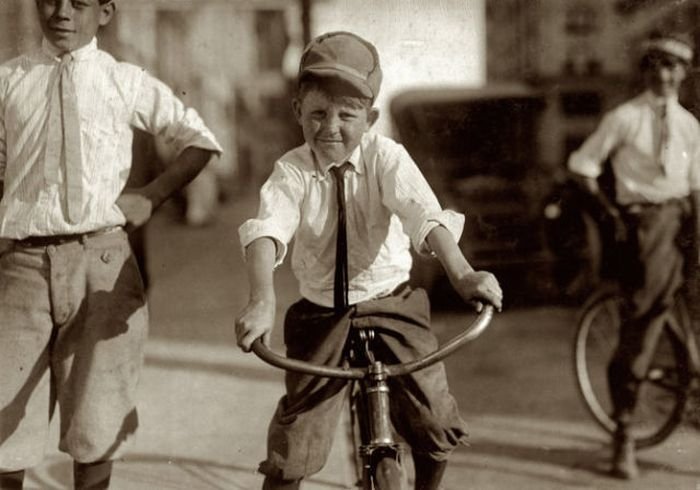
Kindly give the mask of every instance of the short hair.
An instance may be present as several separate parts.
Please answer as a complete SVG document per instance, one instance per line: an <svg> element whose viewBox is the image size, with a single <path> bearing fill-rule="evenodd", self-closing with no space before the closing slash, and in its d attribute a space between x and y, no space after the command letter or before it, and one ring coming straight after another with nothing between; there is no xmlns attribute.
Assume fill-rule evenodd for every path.
<svg viewBox="0 0 700 490"><path fill-rule="evenodd" d="M326 95L333 100L350 105L359 105L367 109L371 108L374 100L361 94L349 84L345 83L341 80L333 77L326 77L310 75L307 74L299 79L297 88L296 97L301 101L310 91L318 91Z"/></svg>

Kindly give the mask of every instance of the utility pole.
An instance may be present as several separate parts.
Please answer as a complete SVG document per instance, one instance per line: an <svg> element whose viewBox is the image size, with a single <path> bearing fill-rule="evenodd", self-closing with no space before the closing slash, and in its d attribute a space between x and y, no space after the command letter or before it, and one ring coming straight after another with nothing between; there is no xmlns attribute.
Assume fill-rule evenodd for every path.
<svg viewBox="0 0 700 490"><path fill-rule="evenodd" d="M310 42L311 38L311 16L312 0L300 0L301 12L301 18L303 33L303 42L305 46Z"/></svg>

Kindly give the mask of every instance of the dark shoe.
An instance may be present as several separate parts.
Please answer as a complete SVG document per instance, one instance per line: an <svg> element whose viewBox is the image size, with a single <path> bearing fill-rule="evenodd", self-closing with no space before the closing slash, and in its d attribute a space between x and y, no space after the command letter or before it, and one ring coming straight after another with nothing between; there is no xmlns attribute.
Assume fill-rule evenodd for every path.
<svg viewBox="0 0 700 490"><path fill-rule="evenodd" d="M610 473L614 477L627 480L636 479L639 475L639 470L637 464L635 450L635 443L633 438L629 435L627 431L618 431L613 438L613 450Z"/></svg>
<svg viewBox="0 0 700 490"><path fill-rule="evenodd" d="M266 476L264 480L262 490L299 490L300 486L301 480L286 480L274 477Z"/></svg>

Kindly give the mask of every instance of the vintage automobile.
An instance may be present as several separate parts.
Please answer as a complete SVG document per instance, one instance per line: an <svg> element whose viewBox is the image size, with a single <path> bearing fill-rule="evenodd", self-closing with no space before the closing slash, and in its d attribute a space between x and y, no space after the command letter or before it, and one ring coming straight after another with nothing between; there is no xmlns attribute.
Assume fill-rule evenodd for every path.
<svg viewBox="0 0 700 490"><path fill-rule="evenodd" d="M400 94L391 101L391 112L398 139L407 149L421 169L444 207L464 213L466 217L465 231L459 245L474 267L495 272L503 285L508 304L539 299L566 299L577 297L589 289L594 277L590 233L591 225L582 214L572 207L572 193L567 184L563 164L556 168L547 167L539 161L538 140L538 121L544 108L544 97L532 88L518 85L478 88L449 88L412 90ZM438 261L415 257L413 280L430 291L434 301L445 304L453 300Z"/></svg>

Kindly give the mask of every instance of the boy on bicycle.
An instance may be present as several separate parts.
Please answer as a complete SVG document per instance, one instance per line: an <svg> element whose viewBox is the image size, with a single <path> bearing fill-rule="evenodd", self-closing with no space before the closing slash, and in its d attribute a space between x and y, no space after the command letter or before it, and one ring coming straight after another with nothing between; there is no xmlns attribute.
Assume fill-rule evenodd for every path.
<svg viewBox="0 0 700 490"><path fill-rule="evenodd" d="M185 108L170 89L138 67L119 62L97 47L96 35L100 27L109 23L116 8L113 0L35 0L44 39L41 47L0 66L0 241L9 242L9 248L0 250L0 447L0 489L22 489L25 469L41 462L56 402L60 411L60 449L73 457L75 488L103 489L109 486L113 460L119 458L138 425L135 398L148 324L148 314L142 281L124 229L143 225L162 202L193 179L220 147L195 111ZM133 128L164 136L181 150L179 157L146 187L124 190L132 162Z"/></svg>
<svg viewBox="0 0 700 490"><path fill-rule="evenodd" d="M501 308L502 291L493 274L472 269L457 245L464 221L462 216L442 208L405 148L384 136L368 133L379 113L372 105L379 91L382 74L376 49L371 43L349 32L331 32L318 37L306 47L299 66L298 91L291 104L307 142L282 156L262 189L258 217L247 221L238 229L245 252L251 289L249 302L236 321L238 344L246 352L257 337L268 343L275 316L273 269L284 260L290 240L295 240L291 263L303 298L289 308L285 317L284 334L288 357L334 366L341 366L348 333L353 326L371 326L377 329L390 360L407 361L434 350L438 344L429 324L429 305L426 292L407 285L412 261L409 248L411 243L420 254L435 254L442 263L453 286L465 301L484 301ZM286 373L286 394L280 401L269 428L267 458L259 468L266 475L263 489L298 489L301 479L321 470L327 458L342 407L346 382ZM394 382L391 412L394 426L412 448L417 489L438 489L450 452L468 436L454 399L449 392L442 363Z"/></svg>
<svg viewBox="0 0 700 490"><path fill-rule="evenodd" d="M694 233L683 246L680 240L694 224L692 217L697 216L700 181L700 126L694 116L678 103L678 92L693 56L691 40L682 35L654 33L645 43L640 68L647 88L644 92L606 114L598 128L569 159L568 166L605 208L622 251L620 258L621 286L627 300L623 308L623 320L618 345L608 370L608 379L617 429L613 437L611 475L625 479L634 478L638 473L630 424L636 403L639 380L645 376L663 325L663 314L673 304L675 295L683 283L684 267L696 265L684 263L684 251L688 241L698 243ZM599 189L597 179L610 156L615 182L615 198L613 203Z"/></svg>

